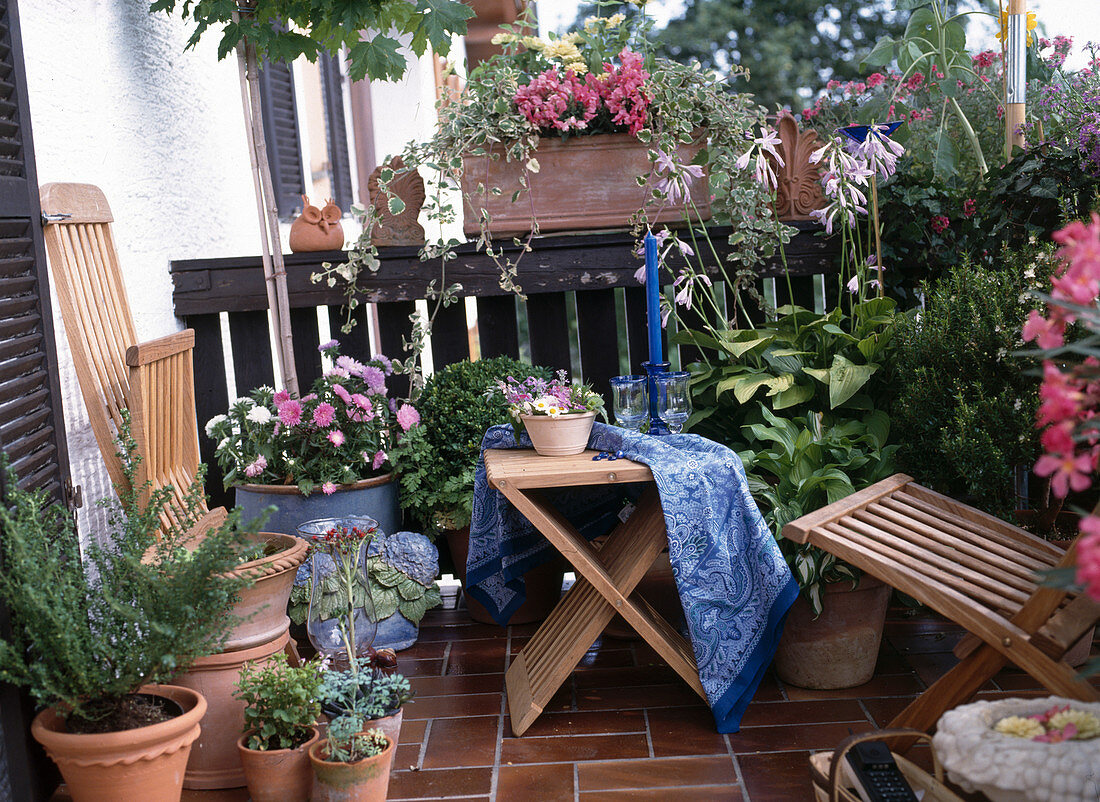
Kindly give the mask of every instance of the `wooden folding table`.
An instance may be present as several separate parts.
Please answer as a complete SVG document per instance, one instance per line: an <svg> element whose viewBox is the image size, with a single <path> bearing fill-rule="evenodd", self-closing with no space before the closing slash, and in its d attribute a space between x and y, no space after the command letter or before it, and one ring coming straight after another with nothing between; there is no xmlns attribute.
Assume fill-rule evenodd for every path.
<svg viewBox="0 0 1100 802"><path fill-rule="evenodd" d="M531 450L487 450L484 454L488 483L501 492L576 569L577 580L521 652L514 659L506 675L510 719L514 735L522 735L535 720L615 614L620 614L640 635L705 701L705 697L690 644L640 596L632 592L667 543L664 520L652 474L648 466L625 459L593 461L594 451L566 457L541 457ZM540 491L547 488L635 483L650 482L628 520L618 526L599 550L592 546Z"/></svg>

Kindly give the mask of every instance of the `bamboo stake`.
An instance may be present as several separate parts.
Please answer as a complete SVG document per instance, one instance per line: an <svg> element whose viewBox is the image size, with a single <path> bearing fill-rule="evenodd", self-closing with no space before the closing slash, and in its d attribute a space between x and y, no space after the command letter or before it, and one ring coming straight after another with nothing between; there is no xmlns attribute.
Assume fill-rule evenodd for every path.
<svg viewBox="0 0 1100 802"><path fill-rule="evenodd" d="M1008 0L1008 10L1007 27L1005 39L1007 44L1007 59L1005 63L1005 71L1008 89L1005 119L1006 123L1006 139L1009 156L1014 146L1023 147L1024 139L1021 129L1025 119L1027 18L1026 7L1026 0Z"/></svg>
<svg viewBox="0 0 1100 802"><path fill-rule="evenodd" d="M242 99L246 104L246 118L249 123L249 137L255 171L254 180L257 185L257 198L261 227L265 276L268 283L269 308L276 337L276 352L284 387L293 396L299 395L291 329L286 274L279 230L278 215L263 129L258 76L258 62L254 44L245 41L243 61L245 85L242 89Z"/></svg>
<svg viewBox="0 0 1100 802"><path fill-rule="evenodd" d="M879 212L877 194L877 177L873 172L871 180L873 222L877 271L878 279L878 295L881 299L884 296L883 269L881 251L880 233Z"/></svg>

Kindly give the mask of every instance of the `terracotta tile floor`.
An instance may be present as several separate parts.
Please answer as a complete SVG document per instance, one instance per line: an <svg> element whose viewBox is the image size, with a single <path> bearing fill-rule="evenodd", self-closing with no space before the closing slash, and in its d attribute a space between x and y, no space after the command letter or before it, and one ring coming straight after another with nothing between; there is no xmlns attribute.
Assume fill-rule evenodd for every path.
<svg viewBox="0 0 1100 802"><path fill-rule="evenodd" d="M507 656L518 651L537 627L530 625L501 629L472 622L453 595L425 619L417 645L399 654L400 668L410 678L418 697L408 705L389 790L389 800L466 799L505 802L639 800L724 800L730 802L802 802L813 799L807 760L811 750L830 749L850 733L879 728L955 661L950 651L962 630L930 613L891 609L874 680L860 687L837 691L811 691L785 686L769 672L744 716L740 733L717 735L709 711L642 641L598 640L544 713L520 739L511 736L504 685ZM1039 693L1038 687L1020 672L1004 671L990 684L985 696ZM249 796L243 791L184 793L187 802L244 802ZM917 747L917 761L927 762L928 752Z"/></svg>

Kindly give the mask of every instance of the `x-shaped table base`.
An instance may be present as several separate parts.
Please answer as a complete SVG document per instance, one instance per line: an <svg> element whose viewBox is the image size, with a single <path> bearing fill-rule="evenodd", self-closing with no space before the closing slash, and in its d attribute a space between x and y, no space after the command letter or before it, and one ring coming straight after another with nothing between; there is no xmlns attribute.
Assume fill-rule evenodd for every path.
<svg viewBox="0 0 1100 802"><path fill-rule="evenodd" d="M620 614L639 634L705 701L691 645L640 596L632 592L667 543L663 515L655 485L646 489L630 518L615 529L600 550L595 549L541 493L541 488L647 481L653 482L649 467L623 459L611 464L591 461L594 451L571 457L540 457L529 451L489 450L484 454L489 481L522 513L575 568L579 578L520 653L514 659L506 675L509 710L513 734L522 735L536 719L616 613Z"/></svg>

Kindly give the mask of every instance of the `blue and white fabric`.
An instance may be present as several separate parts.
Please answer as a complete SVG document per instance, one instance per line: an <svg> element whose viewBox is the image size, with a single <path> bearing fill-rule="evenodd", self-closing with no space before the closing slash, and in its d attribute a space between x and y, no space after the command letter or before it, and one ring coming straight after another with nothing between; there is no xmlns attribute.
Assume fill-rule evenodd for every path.
<svg viewBox="0 0 1100 802"><path fill-rule="evenodd" d="M798 594L797 585L751 495L741 460L732 450L697 435L684 434L655 437L596 422L589 440L589 448L610 452L622 451L625 457L649 466L655 478L668 533L670 559L687 621L700 678L720 732L737 732L742 715L773 657L787 612ZM476 470L466 589L502 624L525 600L523 574L557 554L551 545L499 492L488 485L482 455ZM622 488L594 487L565 488L551 495L554 504L588 538L609 532L622 505ZM531 448L525 432L517 445L511 426L498 426L487 430L481 448Z"/></svg>

